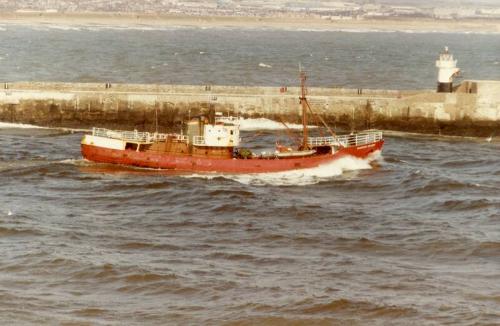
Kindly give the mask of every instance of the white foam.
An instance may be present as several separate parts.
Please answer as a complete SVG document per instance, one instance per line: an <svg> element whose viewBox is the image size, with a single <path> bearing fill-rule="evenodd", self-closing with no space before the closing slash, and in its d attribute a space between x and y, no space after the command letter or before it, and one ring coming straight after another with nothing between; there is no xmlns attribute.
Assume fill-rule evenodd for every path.
<svg viewBox="0 0 500 326"><path fill-rule="evenodd" d="M265 130L282 130L286 129L285 125L279 122L272 120L264 118L255 118L253 119L240 119L240 130L248 131ZM292 124L287 123L286 126L290 129L302 129L302 124ZM309 126L309 128L316 128L316 126Z"/></svg>
<svg viewBox="0 0 500 326"><path fill-rule="evenodd" d="M64 164L73 165L77 165L86 161L83 159L63 159L65 160L60 160L59 163Z"/></svg>
<svg viewBox="0 0 500 326"><path fill-rule="evenodd" d="M0 122L0 129L16 128L17 129L45 129L47 128L28 124L13 123Z"/></svg>
<svg viewBox="0 0 500 326"><path fill-rule="evenodd" d="M80 31L82 30L82 26L69 25L65 25L51 24L52 25L47 25L45 26L49 29L67 31Z"/></svg>
<svg viewBox="0 0 500 326"><path fill-rule="evenodd" d="M43 31L55 30L76 31L89 31L96 32L108 30L126 30L149 31L167 31L183 29L196 29L196 26L183 26L179 25L165 26L158 26L150 25L152 26L142 25L132 25L128 26L120 25L112 25L88 23L76 24L43 24L31 23L15 22L17 23L0 24L0 31L7 31L6 26L21 26L31 28L32 30Z"/></svg>
<svg viewBox="0 0 500 326"><path fill-rule="evenodd" d="M460 30L454 31L431 29L414 30L412 29L397 29L375 28L334 28L330 27L322 28L303 28L291 27L287 28L267 27L246 27L224 26L201 26L201 27L185 25L160 26L143 24L126 26L120 25L90 24L92 23L84 24L38 24L17 22L7 24L10 26L22 26L41 31L48 31L54 29L73 31L89 31L98 32L104 30L126 30L149 31L164 31L187 30L193 30L197 29L206 30L252 30L267 31L282 30L294 32L334 32L357 33L394 33L417 34L456 34L489 35L499 35L500 31L482 31ZM5 24L0 24L0 31L6 31Z"/></svg>
<svg viewBox="0 0 500 326"><path fill-rule="evenodd" d="M272 68L272 66L261 62L260 64L259 62L259 67L268 68Z"/></svg>
<svg viewBox="0 0 500 326"><path fill-rule="evenodd" d="M302 186L315 184L330 180L343 174L344 172L371 169L370 162L382 158L379 150L365 159L361 159L350 156L340 158L330 163L319 166L315 168L294 170L285 172L267 173L241 174L195 174L183 176L189 178L201 178L210 180L216 178L223 178L235 181L246 185L265 186Z"/></svg>

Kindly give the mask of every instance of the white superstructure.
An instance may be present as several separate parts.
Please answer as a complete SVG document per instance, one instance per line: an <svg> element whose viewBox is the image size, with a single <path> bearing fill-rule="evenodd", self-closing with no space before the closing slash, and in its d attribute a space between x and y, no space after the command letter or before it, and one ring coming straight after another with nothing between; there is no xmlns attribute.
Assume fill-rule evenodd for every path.
<svg viewBox="0 0 500 326"><path fill-rule="evenodd" d="M453 79L460 71L460 69L456 67L458 61L454 59L452 53L449 53L448 47L445 47L445 51L440 54L439 58L436 62L436 67L439 69L438 74L438 92L451 92Z"/></svg>
<svg viewBox="0 0 500 326"><path fill-rule="evenodd" d="M239 133L239 129L237 125L223 123L219 123L211 126L210 124L204 126L204 140L205 146L225 147L234 147L239 145L240 140Z"/></svg>

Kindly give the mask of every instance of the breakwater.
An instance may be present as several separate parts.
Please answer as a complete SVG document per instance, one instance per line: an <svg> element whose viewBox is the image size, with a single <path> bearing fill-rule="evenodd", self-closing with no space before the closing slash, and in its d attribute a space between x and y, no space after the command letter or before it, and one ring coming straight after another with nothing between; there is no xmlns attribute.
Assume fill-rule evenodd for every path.
<svg viewBox="0 0 500 326"><path fill-rule="evenodd" d="M26 123L54 127L85 128L97 126L128 129L153 130L157 120L161 129L170 129L178 126L192 115L205 114L212 109L229 114L251 117L264 117L292 122L300 121L299 89L295 87L251 87L207 85L158 85L91 83L53 83L20 82L16 83L4 83L0 93L0 120L5 122ZM375 128L428 133L475 136L489 136L500 127L500 81L465 81L451 93L437 93L432 90L411 91L329 88L308 88L308 98L314 112L319 113L330 125L343 130Z"/></svg>

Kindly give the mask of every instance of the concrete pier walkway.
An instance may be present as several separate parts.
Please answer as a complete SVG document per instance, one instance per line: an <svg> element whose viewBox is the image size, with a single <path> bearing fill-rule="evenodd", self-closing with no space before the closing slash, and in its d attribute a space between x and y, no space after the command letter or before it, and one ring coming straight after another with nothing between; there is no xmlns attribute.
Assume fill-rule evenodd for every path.
<svg viewBox="0 0 500 326"><path fill-rule="evenodd" d="M167 128L173 127L192 116L205 113L212 108L225 113L256 117L265 117L295 122L300 121L299 89L295 87L259 87L204 85L154 85L95 83L62 83L19 82L0 84L0 120L5 122L26 123L47 126L77 128L96 126L150 130L153 126L157 115L160 127ZM334 127L346 130L376 128L416 132L470 136L488 136L500 127L500 81L465 81L451 93L437 93L432 90L405 91L331 88L308 88L308 98L312 108Z"/></svg>

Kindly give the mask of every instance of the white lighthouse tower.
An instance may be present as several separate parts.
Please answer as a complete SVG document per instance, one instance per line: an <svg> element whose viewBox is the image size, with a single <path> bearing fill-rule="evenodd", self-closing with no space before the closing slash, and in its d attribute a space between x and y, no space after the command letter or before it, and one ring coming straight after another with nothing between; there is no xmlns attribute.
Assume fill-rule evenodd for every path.
<svg viewBox="0 0 500 326"><path fill-rule="evenodd" d="M457 61L458 60L454 60L453 55L448 51L448 47L445 47L445 51L440 54L439 58L436 62L436 66L439 70L438 75L438 81L437 92L452 92L453 81L453 77L454 77L459 73L460 69L456 67Z"/></svg>

